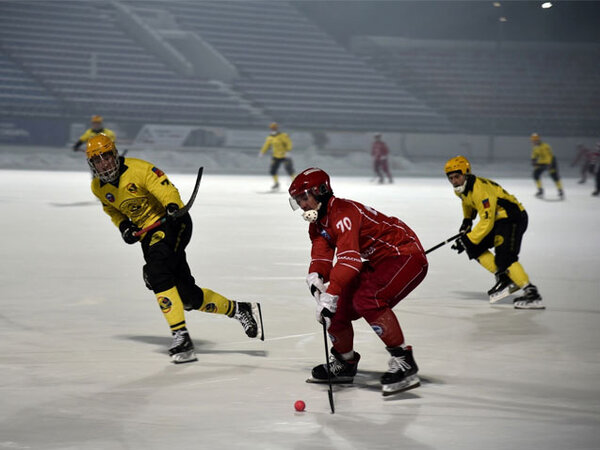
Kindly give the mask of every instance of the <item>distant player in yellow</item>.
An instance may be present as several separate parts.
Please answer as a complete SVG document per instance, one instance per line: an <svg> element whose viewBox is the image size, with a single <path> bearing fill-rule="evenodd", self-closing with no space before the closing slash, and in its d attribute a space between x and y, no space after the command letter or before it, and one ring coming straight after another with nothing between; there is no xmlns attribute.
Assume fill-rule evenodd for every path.
<svg viewBox="0 0 600 450"><path fill-rule="evenodd" d="M78 151L82 144L86 143L89 139L99 134L103 134L107 136L114 142L116 142L116 137L115 133L111 130L103 126L103 118L98 115L94 115L91 119L91 127L84 132L80 137L78 141L73 145L73 151Z"/></svg>
<svg viewBox="0 0 600 450"><path fill-rule="evenodd" d="M558 190L558 194L561 199L564 198L564 193L558 171L558 167L555 156L553 154L551 147L546 143L541 141L540 137L537 133L533 133L530 137L533 146L531 158L533 167L534 167L533 176L538 190L535 196L542 199L544 193L541 181L541 175L545 170L549 170L549 174L554 181Z"/></svg>
<svg viewBox="0 0 600 450"><path fill-rule="evenodd" d="M280 131L277 123L271 123L269 127L271 131L259 153L259 157L262 157L271 147L272 151L272 156L269 174L273 177L274 183L272 190L279 190L278 172L280 165L283 164L288 175L293 179L295 176L292 159L287 155L292 149L292 142L288 134Z"/></svg>
<svg viewBox="0 0 600 450"><path fill-rule="evenodd" d="M486 269L496 275L496 283L488 292L491 304L522 288L525 294L513 300L513 304L516 309L544 309L542 299L535 286L530 283L529 278L518 259L522 238L528 226L528 217L524 208L515 197L507 192L494 181L473 175L469 161L463 155L449 159L445 165L446 176L454 188L455 194L461 199L464 218L459 230L462 234L451 247L461 253L465 251L470 259L475 259ZM479 220L473 228L473 219L479 214ZM489 249L494 248L495 255Z"/></svg>
<svg viewBox="0 0 600 450"><path fill-rule="evenodd" d="M154 292L158 303L173 335L173 341L169 353L174 363L182 363L196 360L193 344L186 327L184 310L193 310L226 315L240 321L248 337L263 339L260 305L255 303L232 301L209 289L197 287L187 262L185 249L191 238L192 222L189 212L180 217L173 216L183 205L178 191L163 172L151 163L138 159L120 157L113 141L103 134L88 139L86 154L93 176L91 187L94 194L101 202L104 211L119 229L123 239L128 245L140 241L144 258L143 277L147 287ZM138 237L135 233L162 218L167 216L167 221L159 227L145 233Z"/></svg>

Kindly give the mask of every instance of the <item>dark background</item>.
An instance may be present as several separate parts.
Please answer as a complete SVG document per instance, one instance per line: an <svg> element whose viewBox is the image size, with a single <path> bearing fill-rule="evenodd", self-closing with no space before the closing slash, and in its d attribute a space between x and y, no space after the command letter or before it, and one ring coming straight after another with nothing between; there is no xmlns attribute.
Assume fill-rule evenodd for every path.
<svg viewBox="0 0 600 450"><path fill-rule="evenodd" d="M600 1L570 1L552 2L553 8L541 9L542 1L501 1L501 7L494 7L492 1L391 1L371 0L353 1L343 0L333 1L329 0L319 1L309 0L293 2L296 7L317 22L343 44L347 44L350 36L365 35L398 36L410 38L487 40L497 40L499 17L504 16L508 20L502 23L504 40L556 42L600 42Z"/></svg>

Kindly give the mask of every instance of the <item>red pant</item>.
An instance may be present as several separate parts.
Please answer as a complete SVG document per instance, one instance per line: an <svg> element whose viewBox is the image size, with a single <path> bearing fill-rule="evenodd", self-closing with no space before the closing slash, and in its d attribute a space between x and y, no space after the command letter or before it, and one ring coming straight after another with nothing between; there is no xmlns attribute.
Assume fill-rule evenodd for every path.
<svg viewBox="0 0 600 450"><path fill-rule="evenodd" d="M359 276L348 286L343 291L338 302L337 310L332 320L329 330L329 334L336 350L343 354L353 349L353 328L351 322L363 317L388 347L394 347L402 344L404 340L401 329L394 314L391 309L419 285L426 275L428 268L427 258L421 253L385 259L375 267L365 263Z"/></svg>

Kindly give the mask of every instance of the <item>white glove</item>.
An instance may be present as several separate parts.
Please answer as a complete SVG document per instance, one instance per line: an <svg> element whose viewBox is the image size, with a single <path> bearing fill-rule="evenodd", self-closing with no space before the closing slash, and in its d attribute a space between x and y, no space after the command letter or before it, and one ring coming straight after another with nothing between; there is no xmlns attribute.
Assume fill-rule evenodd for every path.
<svg viewBox="0 0 600 450"><path fill-rule="evenodd" d="M316 316L318 322L322 324L324 319L326 324L326 328L328 329L331 323L331 318L337 310L337 306L338 296L325 293L315 295L315 300L317 301Z"/></svg>
<svg viewBox="0 0 600 450"><path fill-rule="evenodd" d="M308 274L306 278L306 282L310 290L312 295L315 296L315 293L324 293L326 290L323 280L323 278L318 272L313 272Z"/></svg>

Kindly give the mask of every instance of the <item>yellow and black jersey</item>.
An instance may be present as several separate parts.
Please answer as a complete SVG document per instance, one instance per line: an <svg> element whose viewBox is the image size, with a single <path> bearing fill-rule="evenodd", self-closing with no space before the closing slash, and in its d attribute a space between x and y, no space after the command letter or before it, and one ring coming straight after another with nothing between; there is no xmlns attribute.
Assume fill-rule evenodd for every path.
<svg viewBox="0 0 600 450"><path fill-rule="evenodd" d="M467 175L467 183L463 194L455 193L462 201L463 214L465 218L473 219L479 214L479 221L467 235L470 241L478 245L493 229L495 221L510 218L517 220L524 208L516 198L503 189L500 185L493 181L488 179L471 175Z"/></svg>
<svg viewBox="0 0 600 450"><path fill-rule="evenodd" d="M114 143L116 139L116 137L115 133L111 130L107 128L102 128L98 130L93 130L95 129L90 128L83 133L79 139L80 142L86 142L91 138L99 134L103 134L110 138Z"/></svg>
<svg viewBox="0 0 600 450"><path fill-rule="evenodd" d="M129 219L139 228L143 228L162 218L165 214L165 206L172 202L183 208L183 203L176 187L171 184L164 172L148 162L138 159L120 157L120 177L113 183L104 183L96 177L92 180L91 188L94 195L100 199L104 211L110 216L113 223L118 227L122 221Z"/></svg>
<svg viewBox="0 0 600 450"><path fill-rule="evenodd" d="M554 157L550 145L544 142L540 142L540 144L533 146L532 151L531 159L534 164L543 165L547 165L551 164Z"/></svg>
<svg viewBox="0 0 600 450"><path fill-rule="evenodd" d="M287 133L278 133L274 135L269 135L266 139L264 144L260 151L261 155L262 154L266 153L271 147L273 152L273 157L278 158L285 158L287 153L292 150L292 142L290 138Z"/></svg>

